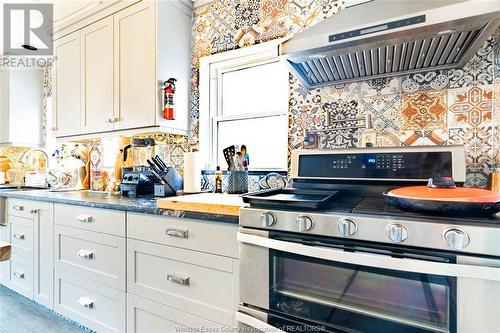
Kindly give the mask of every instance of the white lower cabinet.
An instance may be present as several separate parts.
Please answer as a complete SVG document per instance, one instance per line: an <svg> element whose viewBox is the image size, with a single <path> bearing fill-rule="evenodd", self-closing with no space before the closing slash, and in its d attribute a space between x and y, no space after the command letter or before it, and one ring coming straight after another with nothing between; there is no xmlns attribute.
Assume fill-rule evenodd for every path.
<svg viewBox="0 0 500 333"><path fill-rule="evenodd" d="M237 300L237 260L230 258L178 248L129 239L127 244L128 250L128 292L196 315L230 327L235 325L234 311Z"/></svg>
<svg viewBox="0 0 500 333"><path fill-rule="evenodd" d="M236 239L237 225L92 208L13 199L8 199L7 228L0 226L0 240L6 240L12 243L12 259L0 265L0 282L10 288L97 332L123 332L144 333L194 331L229 331L237 327L235 315L238 303L238 248Z"/></svg>
<svg viewBox="0 0 500 333"><path fill-rule="evenodd" d="M125 239L121 237L68 227L60 225L56 225L55 230L55 243L54 241L55 265L56 269L67 271L102 284L125 291L126 284L125 271Z"/></svg>
<svg viewBox="0 0 500 333"><path fill-rule="evenodd" d="M7 233L6 238L12 245L12 253L11 260L2 264L2 273L1 283L27 297L49 308L53 308L53 204L44 202L14 199L7 199Z"/></svg>
<svg viewBox="0 0 500 333"><path fill-rule="evenodd" d="M157 303L132 294L127 294L127 333L160 333L183 332L230 332L229 328L186 312L180 311L172 307Z"/></svg>
<svg viewBox="0 0 500 333"><path fill-rule="evenodd" d="M6 285L10 277L10 262L8 261L2 261L4 262L0 262L0 284L5 285ZM0 225L0 242L6 242L8 243L7 227L2 225Z"/></svg>
<svg viewBox="0 0 500 333"><path fill-rule="evenodd" d="M55 277L55 295L54 310L59 313L89 328L98 332L125 332L125 325L126 321L125 317L126 307L125 292L104 285L81 277L75 274L63 271L56 270Z"/></svg>
<svg viewBox="0 0 500 333"><path fill-rule="evenodd" d="M22 257L23 256L12 255L10 262L10 275L7 286L11 289L28 298L33 299L33 264L32 260Z"/></svg>

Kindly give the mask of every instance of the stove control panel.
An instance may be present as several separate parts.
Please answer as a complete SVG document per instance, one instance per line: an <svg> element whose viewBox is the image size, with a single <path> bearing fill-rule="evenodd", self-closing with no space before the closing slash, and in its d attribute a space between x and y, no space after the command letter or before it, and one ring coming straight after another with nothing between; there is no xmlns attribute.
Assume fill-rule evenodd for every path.
<svg viewBox="0 0 500 333"><path fill-rule="evenodd" d="M391 224L386 228L386 232L389 239L396 243L401 243L405 241L408 237L408 231L406 227L402 225L398 224Z"/></svg>
<svg viewBox="0 0 500 333"><path fill-rule="evenodd" d="M448 229L443 235L443 237L447 245L451 248L457 250L461 250L468 246L470 242L470 238L468 234L462 230L458 229Z"/></svg>
<svg viewBox="0 0 500 333"><path fill-rule="evenodd" d="M350 219L344 218L340 220L339 221L337 225L339 232L340 230L341 235L345 237L349 237L355 234L357 230L357 224Z"/></svg>
<svg viewBox="0 0 500 333"><path fill-rule="evenodd" d="M309 178L352 179L378 179L385 180L389 179L398 180L425 180L439 176L445 176L450 177L454 176L453 163L453 157L451 152L443 151L423 151L417 152L409 151L387 152L363 152L361 149L360 152L345 153L317 154L306 154L298 156L298 177Z"/></svg>
<svg viewBox="0 0 500 333"><path fill-rule="evenodd" d="M297 231L300 232L304 232L312 230L314 227L314 223L311 217L303 215L296 217L296 223Z"/></svg>

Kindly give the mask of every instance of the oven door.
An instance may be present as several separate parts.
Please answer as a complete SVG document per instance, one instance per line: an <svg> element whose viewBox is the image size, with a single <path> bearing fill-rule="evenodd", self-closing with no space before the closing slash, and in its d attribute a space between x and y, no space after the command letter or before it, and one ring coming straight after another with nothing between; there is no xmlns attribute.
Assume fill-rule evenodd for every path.
<svg viewBox="0 0 500 333"><path fill-rule="evenodd" d="M239 322L266 331L266 327L288 332L307 331L371 333L401 332L410 333L441 332L445 333L478 332L500 332L500 321L496 312L500 303L499 299L487 295L500 295L500 263L496 260L484 260L478 261L473 258L393 246L374 246L352 241L338 241L322 237L307 237L282 233L241 229L238 235L240 243L240 301Z"/></svg>

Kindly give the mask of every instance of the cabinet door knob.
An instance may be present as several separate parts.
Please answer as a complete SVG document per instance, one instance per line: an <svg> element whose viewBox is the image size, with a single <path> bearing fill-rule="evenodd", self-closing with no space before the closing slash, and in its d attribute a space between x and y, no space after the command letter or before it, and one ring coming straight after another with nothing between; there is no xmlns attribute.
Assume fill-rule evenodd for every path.
<svg viewBox="0 0 500 333"><path fill-rule="evenodd" d="M56 127L52 127L51 129L52 131L56 131L59 129Z"/></svg>
<svg viewBox="0 0 500 333"><path fill-rule="evenodd" d="M25 239L25 235L23 234L13 234L13 238L21 240L24 240Z"/></svg>
<svg viewBox="0 0 500 333"><path fill-rule="evenodd" d="M78 251L78 256L84 259L93 259L94 257L94 252L89 250L82 249Z"/></svg>
<svg viewBox="0 0 500 333"><path fill-rule="evenodd" d="M173 228L170 228L166 230L166 235L171 237L184 238L188 238L188 230L177 229Z"/></svg>
<svg viewBox="0 0 500 333"><path fill-rule="evenodd" d="M91 223L92 221L92 216L90 215L78 215L76 218L77 221L83 223Z"/></svg>
<svg viewBox="0 0 500 333"><path fill-rule="evenodd" d="M176 274L168 274L167 276L167 280L173 283L174 283L187 286L189 285L189 276L185 276Z"/></svg>
<svg viewBox="0 0 500 333"><path fill-rule="evenodd" d="M94 307L94 303L95 301L87 297L80 297L78 300L79 305L86 308L92 309Z"/></svg>

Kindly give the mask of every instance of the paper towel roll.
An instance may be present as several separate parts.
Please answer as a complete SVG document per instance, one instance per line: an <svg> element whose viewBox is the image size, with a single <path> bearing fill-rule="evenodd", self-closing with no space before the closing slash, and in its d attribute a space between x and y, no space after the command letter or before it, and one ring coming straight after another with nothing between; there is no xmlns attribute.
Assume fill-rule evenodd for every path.
<svg viewBox="0 0 500 333"><path fill-rule="evenodd" d="M202 165L200 156L198 152L189 152L184 154L184 192L197 192L201 191L201 177Z"/></svg>

